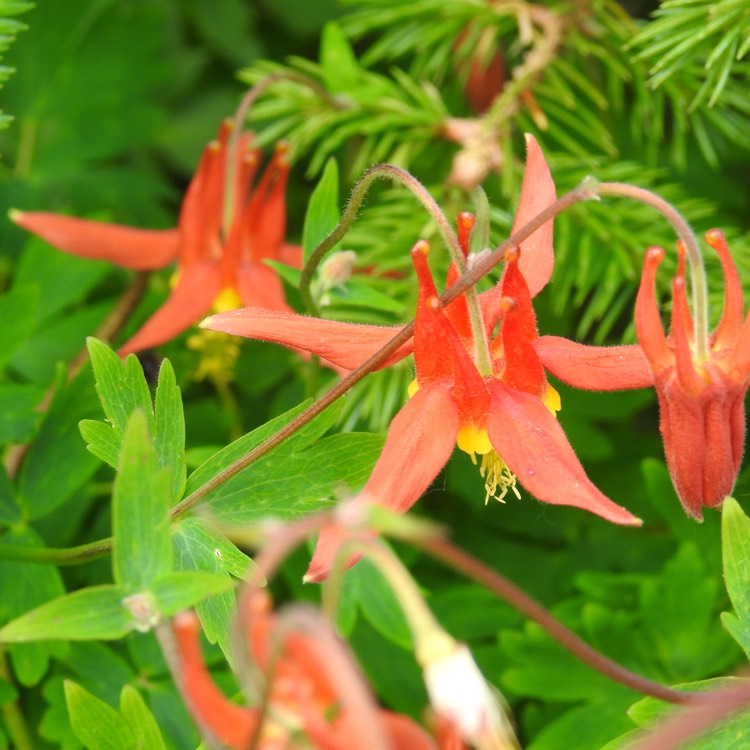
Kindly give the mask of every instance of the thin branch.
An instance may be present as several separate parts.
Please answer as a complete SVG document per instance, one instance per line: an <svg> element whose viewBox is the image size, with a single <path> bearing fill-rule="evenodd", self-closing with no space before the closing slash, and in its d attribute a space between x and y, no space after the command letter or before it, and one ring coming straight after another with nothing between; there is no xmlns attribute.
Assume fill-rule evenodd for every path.
<svg viewBox="0 0 750 750"><path fill-rule="evenodd" d="M637 691L671 703L692 704L701 701L701 696L662 685L632 672L595 649L566 627L538 602L505 577L444 538L430 537L421 537L410 540L413 545L484 586L540 626L558 642L580 660L610 679Z"/></svg>

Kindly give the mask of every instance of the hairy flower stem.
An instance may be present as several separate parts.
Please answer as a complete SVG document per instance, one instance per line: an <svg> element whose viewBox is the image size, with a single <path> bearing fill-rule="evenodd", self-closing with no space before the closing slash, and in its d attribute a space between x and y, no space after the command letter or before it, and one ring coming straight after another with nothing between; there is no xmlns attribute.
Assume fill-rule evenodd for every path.
<svg viewBox="0 0 750 750"><path fill-rule="evenodd" d="M219 473L173 507L171 511L171 518L181 517L208 495L224 483L275 448L323 411L412 337L414 330L414 320L406 325L382 348L276 433ZM545 223L576 203L592 199L591 187L581 186L558 199L512 235L495 250L475 263L449 288L440 297L441 304L447 305L476 283L504 259L506 251L519 245ZM109 537L90 544L67 549L23 548L0 544L0 559L10 559L64 565L76 564L100 557L110 552L112 543Z"/></svg>
<svg viewBox="0 0 750 750"><path fill-rule="evenodd" d="M240 101L233 119L233 127L230 133L226 150L225 173L225 184L222 226L224 237L229 234L234 213L234 205L236 197L233 193L236 166L237 162L236 155L240 135L250 109L253 104L265 90L275 83L285 80L302 84L311 89L334 108L340 109L341 105L327 90L316 81L303 74L292 71L284 71L267 75L247 90Z"/></svg>
<svg viewBox="0 0 750 750"><path fill-rule="evenodd" d="M673 703L695 705L710 701L709 695L700 693L679 691L652 681L626 669L589 645L559 621L539 603L509 580L463 550L437 534L414 533L408 536L399 534L400 539L440 560L488 589L546 630L550 635L577 658L611 679L636 691ZM278 568L297 545L310 534L315 532L331 521L334 514L329 511L314 514L280 527L268 541L256 557L258 581L270 580ZM351 545L345 541L342 547L343 560L354 549L364 551L368 555L381 553L375 561L379 568L385 554L383 546L368 539L364 540L357 530L352 529ZM336 590L324 592L324 607L332 620L331 605L338 597ZM401 576L390 562L381 570L391 583ZM400 579L396 584L409 600L408 607L412 609L412 594L407 589L413 582L404 585ZM337 583L335 578L329 583L335 590ZM427 609L427 616L432 619L432 614ZM402 599L394 586L394 593ZM414 596L421 598L418 590Z"/></svg>
<svg viewBox="0 0 750 750"><path fill-rule="evenodd" d="M646 189L624 183L599 183L594 190L598 196L616 196L630 198L652 206L666 217L675 229L686 250L691 272L691 286L693 302L693 312L695 335L695 357L698 363L709 360L708 303L708 294L705 270L701 252L696 238L684 217L669 203L658 195Z"/></svg>
<svg viewBox="0 0 750 750"><path fill-rule="evenodd" d="M406 325L385 345L365 362L335 385L329 391L276 433L222 471L172 508L171 514L173 518L180 517L204 497L251 464L272 450L318 415L410 339L413 335L415 324L413 320ZM490 254L473 264L440 298L441 304L446 305L475 284L504 259L505 252L512 247L516 247L547 222L575 203L590 199L590 193L586 189L577 188L556 201L516 232Z"/></svg>
<svg viewBox="0 0 750 750"><path fill-rule="evenodd" d="M487 588L544 629L554 639L581 661L610 679L641 693L672 703L689 704L701 702L702 698L699 694L681 691L659 684L632 672L595 649L580 638L559 621L538 602L508 579L444 538L421 536L410 540L413 545L445 563L452 569L458 571Z"/></svg>
<svg viewBox="0 0 750 750"><path fill-rule="evenodd" d="M330 234L313 250L302 271L299 283L300 293L310 314L318 316L319 312L311 293L312 276L327 252L337 244L348 231L355 219L364 198L374 181L381 178L388 178L408 188L435 221L448 248L451 258L462 275L466 270L466 262L455 231L440 207L426 188L409 172L395 165L385 163L374 166L367 170L353 188L346 208L338 224ZM466 288L466 294L476 349L475 353L477 366L481 374L488 375L492 372L491 360L480 307L475 289L471 286Z"/></svg>
<svg viewBox="0 0 750 750"><path fill-rule="evenodd" d="M299 289L309 313L317 316L318 311L310 291L313 275L327 253L331 249L342 239L352 226L363 201L372 184L378 179L389 178L407 187L420 201L432 218L436 221L438 228L448 247L452 258L461 272L465 269L465 262L456 233L440 207L423 185L407 171L397 166L386 163L375 165L367 170L353 187L348 203L338 224L325 239L323 239L311 253L302 270L299 283Z"/></svg>

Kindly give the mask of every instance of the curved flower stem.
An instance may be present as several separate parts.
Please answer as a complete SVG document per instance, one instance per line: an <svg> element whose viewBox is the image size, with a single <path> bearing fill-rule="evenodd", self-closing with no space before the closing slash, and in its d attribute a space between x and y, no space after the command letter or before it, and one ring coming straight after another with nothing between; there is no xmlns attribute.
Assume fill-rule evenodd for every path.
<svg viewBox="0 0 750 750"><path fill-rule="evenodd" d="M419 537L409 541L415 546L487 588L544 629L559 643L581 661L610 679L637 691L671 703L688 704L700 702L701 698L697 694L681 691L659 684L632 672L595 649L580 638L559 621L540 604L508 579L444 538L432 537Z"/></svg>
<svg viewBox="0 0 750 750"><path fill-rule="evenodd" d="M333 108L341 110L341 103L334 97L319 83L306 75L292 71L283 71L267 75L245 92L238 106L233 119L233 127L230 133L227 145L225 167L225 185L222 224L223 233L225 238L229 233L234 212L234 199L233 190L236 166L237 162L236 153L241 132L251 106L265 90L275 83L285 80L299 83L306 86L315 92Z"/></svg>
<svg viewBox="0 0 750 750"><path fill-rule="evenodd" d="M331 404L411 338L414 330L413 320L397 333L387 344L279 431L219 473L173 507L171 511L171 518L180 518L205 497L228 480L272 450L322 412ZM441 304L446 305L468 289L502 261L507 250L520 244L544 224L575 203L591 199L592 194L590 186L581 186L561 197L512 235L490 254L480 259L447 290L440 297ZM93 543L68 549L22 548L0 545L0 559L12 559L66 565L78 564L107 554L111 549L111 539L104 539Z"/></svg>
<svg viewBox="0 0 750 750"><path fill-rule="evenodd" d="M660 212L669 220L686 249L691 271L691 286L693 298L693 311L695 335L695 356L698 363L709 360L708 325L708 297L706 277L702 256L697 240L684 217L668 202L652 191L625 183L599 183L594 190L599 195L617 196L634 199L651 206Z"/></svg>
<svg viewBox="0 0 750 750"><path fill-rule="evenodd" d="M302 271L299 283L299 290L308 311L311 315L319 315L318 310L310 290L313 274L327 252L341 240L353 223L364 198L372 183L378 178L389 178L408 188L418 199L437 224L439 230L449 250L450 256L461 274L466 271L466 262L454 229L438 204L426 188L409 172L395 165L384 163L373 166L367 170L353 188L348 204L338 224L330 234L313 250ZM479 303L473 284L465 289L466 293L471 324L476 350L476 361L479 372L486 376L492 372L491 360Z"/></svg>
<svg viewBox="0 0 750 750"><path fill-rule="evenodd" d="M345 235L354 222L363 200L373 182L378 179L389 178L407 187L420 201L427 211L436 222L440 231L459 270L464 271L465 263L456 234L447 218L435 200L421 183L407 171L397 166L389 164L379 164L367 169L354 186L346 207L338 224L332 231L311 253L302 270L299 283L299 290L308 311L311 315L317 315L318 311L310 291L313 275L328 251L336 245Z"/></svg>

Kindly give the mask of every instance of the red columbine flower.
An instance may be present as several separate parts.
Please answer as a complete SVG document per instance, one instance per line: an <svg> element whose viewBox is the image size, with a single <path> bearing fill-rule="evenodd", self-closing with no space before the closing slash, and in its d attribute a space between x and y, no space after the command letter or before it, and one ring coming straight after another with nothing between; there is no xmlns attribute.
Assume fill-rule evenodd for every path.
<svg viewBox="0 0 750 750"><path fill-rule="evenodd" d="M509 252L501 284L480 297L485 329L477 342L473 336L465 295L443 309L427 263L427 243L419 242L411 252L420 287L413 344L416 378L409 401L391 423L384 448L367 483L354 503L376 503L402 513L410 509L448 460L456 444L476 461L479 456L488 496L503 497L518 482L541 501L584 508L616 523L639 524L633 515L604 496L588 479L553 413L559 408L559 396L549 384L535 349L538 338L531 298L548 282L553 266L551 221L524 243L520 251ZM200 325L213 329L305 348L345 368L355 367L393 335L393 330L247 310L239 310L211 317ZM554 185L537 143L529 138L529 156L515 226L520 227L555 199ZM318 582L326 577L345 531L333 524L322 531L305 580ZM459 239L465 251L474 218L464 213L459 220ZM475 356L477 345L491 352L487 372L480 372ZM404 346L385 365L408 354ZM450 285L458 276L454 267L447 278ZM499 334L490 339L499 320Z"/></svg>
<svg viewBox="0 0 750 750"><path fill-rule="evenodd" d="M249 708L230 702L214 683L205 665L201 651L197 618L191 612L180 615L173 622L179 660L178 673L182 691L191 712L200 726L209 731L225 746L239 750L246 750L257 733L257 750L281 750L292 747L307 747L325 750L365 750L370 747L369 737L340 693L340 684L331 673L330 655L322 644L312 636L283 625L272 612L270 597L261 589L249 595L247 643L252 666L260 670L267 682L258 692L265 690L266 706ZM385 710L378 710L376 718L394 750L436 750L434 743L424 730L408 717Z"/></svg>
<svg viewBox="0 0 750 750"><path fill-rule="evenodd" d="M706 233L706 241L718 252L725 279L725 297L723 315L715 332L710 336L707 357L700 359L695 351L695 334L686 294L684 251L680 250L680 262L673 283L673 301L670 336L666 337L662 328L654 288L656 270L664 257L664 251L657 247L649 248L645 258L642 279L636 303L636 329L639 341L651 368L660 407L660 425L668 467L679 496L687 513L698 520L702 519L702 506L713 507L720 505L732 491L741 465L745 432L745 415L744 400L750 381L750 316L743 322L743 299L740 279L723 234L718 229Z"/></svg>
<svg viewBox="0 0 750 750"><path fill-rule="evenodd" d="M660 406L660 425L668 467L676 490L687 513L699 521L702 517L702 508L719 506L731 492L741 465L745 430L744 400L750 381L750 316L743 322L742 286L723 234L715 229L706 234L707 241L718 253L725 279L725 297L723 315L717 328L708 339L708 349L704 357L697 352L696 333L687 302L684 249L680 246L678 269L673 281L673 300L670 333L665 337L655 293L655 275L665 251L655 246L646 253L636 305L635 320L639 346L603 348L583 346L552 337L542 337L536 348L546 366L557 376L574 386L590 390L611 390L655 386Z"/></svg>
<svg viewBox="0 0 750 750"><path fill-rule="evenodd" d="M119 351L123 355L161 344L182 332L214 308L224 310L244 304L288 312L281 281L275 271L262 261L269 259L301 267L301 248L284 243L286 211L284 194L289 170L286 146L278 145L272 160L253 190L252 184L261 156L260 150L250 148L251 134L241 134L237 140L233 184L227 189L227 153L231 124L227 121L220 126L218 139L205 147L197 170L183 200L178 227L170 230L145 230L74 218L50 213L13 211L10 216L17 224L41 237L64 252L84 257L110 261L127 268L150 271L178 260L178 274L175 287L166 302Z"/></svg>

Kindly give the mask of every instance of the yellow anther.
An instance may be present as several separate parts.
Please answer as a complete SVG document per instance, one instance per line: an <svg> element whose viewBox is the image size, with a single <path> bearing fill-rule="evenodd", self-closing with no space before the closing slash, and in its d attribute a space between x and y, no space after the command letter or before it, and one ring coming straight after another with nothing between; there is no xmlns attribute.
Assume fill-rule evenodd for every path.
<svg viewBox="0 0 750 750"><path fill-rule="evenodd" d="M198 365L193 376L195 380L200 381L207 379L217 383L228 383L233 380L236 363L240 350L239 338L224 333L204 329L189 337L186 342L189 348L199 353L200 357Z"/></svg>
<svg viewBox="0 0 750 750"><path fill-rule="evenodd" d="M483 456L479 474L484 478L486 491L485 506L492 497L502 503L509 489L520 499L521 495L516 485L517 478L498 454L493 450Z"/></svg>

